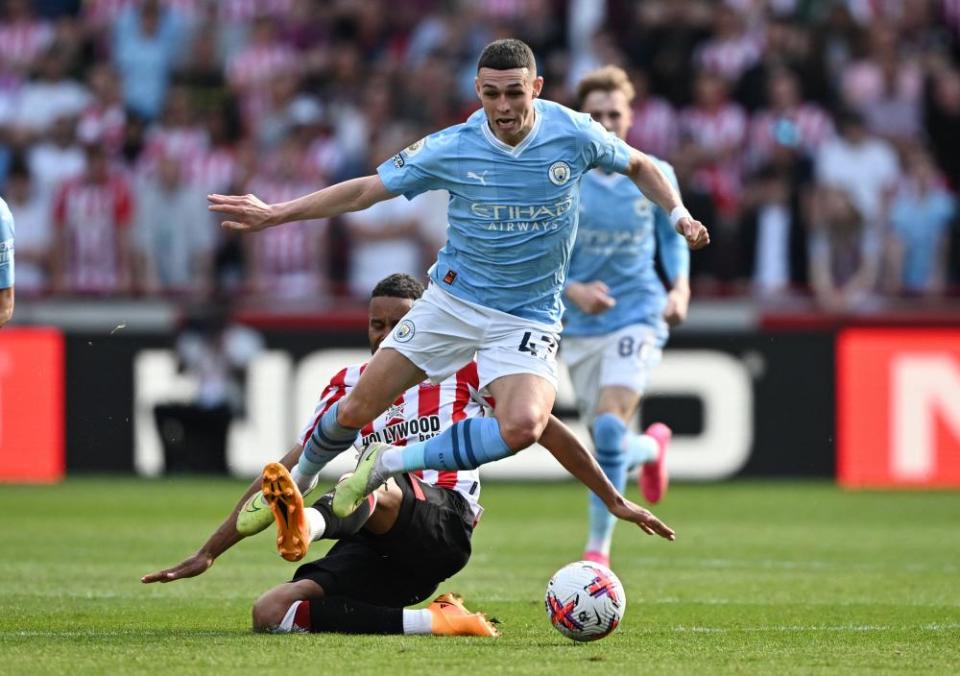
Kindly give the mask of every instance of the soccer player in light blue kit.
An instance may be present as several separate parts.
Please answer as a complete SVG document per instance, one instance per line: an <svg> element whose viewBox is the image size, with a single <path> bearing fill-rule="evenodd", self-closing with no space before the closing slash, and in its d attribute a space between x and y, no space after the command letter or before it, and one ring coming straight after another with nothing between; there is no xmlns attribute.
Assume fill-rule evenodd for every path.
<svg viewBox="0 0 960 676"><path fill-rule="evenodd" d="M15 248L14 244L15 236L14 220L6 202L0 198L0 328L12 318L15 300Z"/></svg>
<svg viewBox="0 0 960 676"><path fill-rule="evenodd" d="M662 423L654 423L641 436L628 430L652 370L660 360L669 326L684 320L689 302L689 252L683 237L676 232L667 213L647 199L627 177L598 168L584 175L581 184L580 223L565 290L569 302L564 317L562 358L568 365L581 418L590 426L600 466L620 492L626 487L628 468L640 466L640 488L649 502L658 503L666 490L668 477L664 461L672 430ZM623 69L609 65L586 75L577 87L580 109L622 140L631 126L633 87ZM593 495L589 496L589 533L584 559L608 565L615 521ZM656 271L654 261L655 250L659 251L671 289L668 294ZM677 186L671 166L660 161L661 171Z"/></svg>
<svg viewBox="0 0 960 676"><path fill-rule="evenodd" d="M450 191L448 240L430 271L431 286L372 358L354 390L323 416L292 474L302 493L312 487L321 468L353 443L360 428L388 409L398 395L426 377L438 383L476 356L481 388L496 400L494 417L458 422L430 440L400 448L375 443L366 447L352 477L338 485L332 507L337 514L349 514L362 499L393 474L425 468L444 470L471 468L503 458L553 434L548 424L556 390L556 357L562 308L561 295L577 224L580 176L597 166L629 175L651 200L670 211L692 249L709 243L707 229L684 209L678 193L651 159L610 134L587 116L538 98L543 85L530 48L520 40L498 40L485 48L479 59L476 90L483 107L466 121L417 141L380 166L376 175L350 180L285 203L265 204L254 196L210 195L211 209L225 215L224 227L242 231L258 230L290 221L332 217L402 194L410 198L433 188ZM673 534L649 513L618 495L616 501L606 502L612 513L671 539Z"/></svg>

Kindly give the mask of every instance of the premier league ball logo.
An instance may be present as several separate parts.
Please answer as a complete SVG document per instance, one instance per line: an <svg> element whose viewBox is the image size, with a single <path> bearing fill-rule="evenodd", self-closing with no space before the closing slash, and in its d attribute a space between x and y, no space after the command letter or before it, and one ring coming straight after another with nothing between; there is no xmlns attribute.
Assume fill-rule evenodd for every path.
<svg viewBox="0 0 960 676"><path fill-rule="evenodd" d="M407 157L412 157L416 155L422 149L425 144L426 139L422 138L406 147L404 151Z"/></svg>

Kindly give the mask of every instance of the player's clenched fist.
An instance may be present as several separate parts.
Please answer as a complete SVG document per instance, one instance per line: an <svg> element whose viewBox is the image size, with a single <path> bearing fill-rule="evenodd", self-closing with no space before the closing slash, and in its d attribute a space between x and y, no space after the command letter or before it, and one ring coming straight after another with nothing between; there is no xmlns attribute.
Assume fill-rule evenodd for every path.
<svg viewBox="0 0 960 676"><path fill-rule="evenodd" d="M208 196L209 210L223 214L226 219L220 224L227 229L252 232L262 230L274 224L272 218L271 206L265 203L254 195L248 194L241 196L212 194Z"/></svg>
<svg viewBox="0 0 960 676"><path fill-rule="evenodd" d="M690 249L697 250L707 246L710 242L709 230L699 221L688 216L678 220L676 224L677 232L684 236Z"/></svg>

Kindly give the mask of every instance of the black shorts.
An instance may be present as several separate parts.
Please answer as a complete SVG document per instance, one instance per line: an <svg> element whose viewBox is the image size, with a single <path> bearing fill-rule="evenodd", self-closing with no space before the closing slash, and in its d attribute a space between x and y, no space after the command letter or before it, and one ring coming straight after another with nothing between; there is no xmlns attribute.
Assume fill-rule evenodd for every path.
<svg viewBox="0 0 960 676"><path fill-rule="evenodd" d="M469 560L474 516L468 502L457 492L428 485L408 474L395 477L403 496L397 523L385 535L374 535L362 530L355 535L339 540L322 559L299 566L292 580L310 579L319 584L327 596L344 596L378 605L399 608L415 604L429 597L441 582L459 572Z"/></svg>

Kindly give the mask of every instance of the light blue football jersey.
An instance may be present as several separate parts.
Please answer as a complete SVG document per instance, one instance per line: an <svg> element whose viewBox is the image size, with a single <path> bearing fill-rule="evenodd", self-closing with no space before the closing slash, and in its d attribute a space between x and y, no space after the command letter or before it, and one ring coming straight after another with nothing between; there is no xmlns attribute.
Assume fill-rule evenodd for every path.
<svg viewBox="0 0 960 676"><path fill-rule="evenodd" d="M580 224L569 271L569 279L578 282L603 281L608 287L617 305L602 313L590 316L568 301L564 317L564 336L592 336L609 334L631 324L647 324L657 329L660 346L665 343L668 335L667 326L662 316L666 301L666 291L655 269L654 257L656 249L660 249L666 274L671 281L689 274L689 252L685 239L671 226L668 214L648 199L628 177L596 170L588 173L582 178ZM677 187L674 171L666 162L655 160L665 175Z"/></svg>
<svg viewBox="0 0 960 676"><path fill-rule="evenodd" d="M14 286L15 272L14 240L15 238L14 219L5 201L0 198L0 288L9 288Z"/></svg>
<svg viewBox="0 0 960 676"><path fill-rule="evenodd" d="M467 301L546 324L558 324L563 308L561 294L577 228L580 177L592 168L601 167L614 173L628 170L630 147L587 116L558 104L538 99L534 103L537 116L530 134L514 148L502 142L491 131L481 108L464 122L423 138L382 164L377 171L387 190L411 198L429 189L449 190L447 242L429 273L433 282L448 292Z"/></svg>

